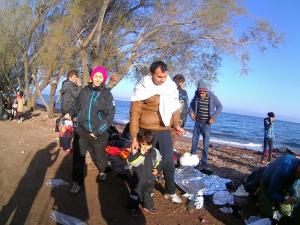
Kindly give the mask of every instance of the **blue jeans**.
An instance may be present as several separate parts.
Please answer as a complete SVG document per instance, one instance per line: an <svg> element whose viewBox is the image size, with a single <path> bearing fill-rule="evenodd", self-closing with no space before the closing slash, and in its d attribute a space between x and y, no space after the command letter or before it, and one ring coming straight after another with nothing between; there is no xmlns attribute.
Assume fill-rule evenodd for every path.
<svg viewBox="0 0 300 225"><path fill-rule="evenodd" d="M198 150L198 145L200 134L202 135L203 139L203 148L201 161L203 164L207 164L207 162L209 146L210 135L211 125L206 123L207 122L200 121L196 121L194 126L192 142L191 154L197 154Z"/></svg>

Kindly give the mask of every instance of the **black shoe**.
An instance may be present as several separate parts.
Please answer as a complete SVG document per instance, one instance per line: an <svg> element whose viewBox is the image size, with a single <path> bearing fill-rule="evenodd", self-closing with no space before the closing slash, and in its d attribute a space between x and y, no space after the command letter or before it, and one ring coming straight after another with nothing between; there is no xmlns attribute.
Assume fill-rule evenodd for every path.
<svg viewBox="0 0 300 225"><path fill-rule="evenodd" d="M131 216L136 217L138 216L138 210L134 209L130 209L129 211Z"/></svg>
<svg viewBox="0 0 300 225"><path fill-rule="evenodd" d="M154 208L149 209L147 208L143 208L143 210L147 212L153 214L155 214L159 211L157 209L153 207Z"/></svg>
<svg viewBox="0 0 300 225"><path fill-rule="evenodd" d="M73 185L71 189L70 188L70 192L71 196L74 196L80 193L83 187L78 184L78 182L73 182Z"/></svg>

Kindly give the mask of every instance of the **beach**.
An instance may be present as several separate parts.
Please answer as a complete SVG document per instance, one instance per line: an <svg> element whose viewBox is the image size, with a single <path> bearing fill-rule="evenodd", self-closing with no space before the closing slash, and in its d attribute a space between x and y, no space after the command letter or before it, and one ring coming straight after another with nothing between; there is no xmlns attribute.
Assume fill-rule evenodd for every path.
<svg viewBox="0 0 300 225"><path fill-rule="evenodd" d="M29 119L22 123L14 121L0 121L1 132L0 139L1 146L0 151L1 162L0 167L0 181L1 191L0 202L2 209L1 219L5 218L13 224L55 224L49 217L51 210L55 209L66 214L79 218L91 225L96 224L107 224L111 225L124 224L202 224L203 220L207 224L244 224L243 219L254 214L254 203L248 198L248 204L241 213L241 218L230 214L225 214L219 211L209 198L205 198L204 207L191 213L187 212L185 204L186 200L183 196L184 203L175 205L163 198L161 185L157 184L154 194L154 202L159 211L155 216L144 213L137 218L130 217L127 210L128 189L125 182L119 177L111 173L107 181L100 184L96 183L97 171L89 157L87 157L87 175L85 179L85 190L79 196L71 197L68 192L70 186L63 186L53 189L46 186L48 179L59 178L71 184L71 177L72 155L58 150L58 134L54 132L55 119L48 119L44 111L38 110L31 114ZM256 167L260 157L255 151L222 145L214 145L209 152L209 162L214 173L220 177L232 179L236 187L242 182L243 178L253 171ZM189 138L179 137L175 146L177 155L190 150L191 143ZM117 128L121 131L123 124L116 124ZM182 195L182 191L177 189L178 193Z"/></svg>

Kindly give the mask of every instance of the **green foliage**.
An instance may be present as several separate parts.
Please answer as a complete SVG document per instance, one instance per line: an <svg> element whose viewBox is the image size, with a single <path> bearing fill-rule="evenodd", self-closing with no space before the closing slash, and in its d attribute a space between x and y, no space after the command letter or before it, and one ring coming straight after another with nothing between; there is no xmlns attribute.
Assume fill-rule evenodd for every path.
<svg viewBox="0 0 300 225"><path fill-rule="evenodd" d="M40 88L56 80L66 71L72 69L84 70L85 62L89 68L96 64L102 64L117 75L117 82L126 77L137 79L148 73L148 66L152 61L160 59L166 61L170 69L170 73L180 72L186 76L187 80L194 81L202 77L211 81L216 80L223 57L228 56L239 59L242 73L247 75L249 58L248 49L256 46L261 53L269 47L277 47L282 41L282 35L273 30L270 24L265 21L253 19L249 15L241 0L110 0L106 6L107 0L22 0L16 1L0 0L0 33L0 62L5 66L0 69L1 80L5 80L4 73L8 75L13 83L17 82L17 78L23 78L26 71L24 63L24 53L28 61L28 73L37 76L36 80ZM247 20L248 27L241 27L238 21L242 21ZM101 12L105 8L105 13L101 19Z"/></svg>

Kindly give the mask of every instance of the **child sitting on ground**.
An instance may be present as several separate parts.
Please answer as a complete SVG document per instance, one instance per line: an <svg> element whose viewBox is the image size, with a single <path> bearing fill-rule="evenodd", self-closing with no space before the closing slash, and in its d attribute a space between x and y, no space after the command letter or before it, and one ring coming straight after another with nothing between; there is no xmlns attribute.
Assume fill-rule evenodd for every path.
<svg viewBox="0 0 300 225"><path fill-rule="evenodd" d="M153 139L153 135L151 131L143 130L138 133L137 138L139 145L139 149L133 149L129 156L128 160L132 168L132 173L133 173L131 181L131 193L129 199L129 208L131 216L138 216L138 211L139 203L141 203L144 211L154 214L158 211L154 206L152 197L153 193L155 178L158 173L158 167L162 157L161 156L158 150L152 147Z"/></svg>

